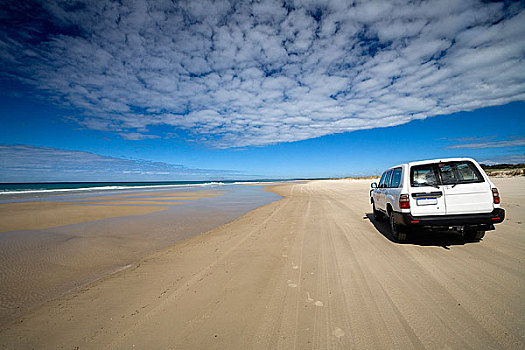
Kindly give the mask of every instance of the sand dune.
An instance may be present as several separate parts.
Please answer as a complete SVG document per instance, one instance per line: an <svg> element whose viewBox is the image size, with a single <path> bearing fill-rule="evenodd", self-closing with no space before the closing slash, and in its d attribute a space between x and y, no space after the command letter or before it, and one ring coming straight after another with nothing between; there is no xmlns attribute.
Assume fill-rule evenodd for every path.
<svg viewBox="0 0 525 350"><path fill-rule="evenodd" d="M144 260L127 270L95 283L67 298L50 302L0 331L0 345L5 348L25 348L52 349L60 348L101 349L141 348L156 349L404 349L525 348L525 297L523 258L525 250L524 219L524 178L497 180L507 213L507 220L478 243L468 243L455 236L424 236L402 245L391 242L385 224L372 221L368 199L369 181L321 181L276 186L272 189L286 198L262 207L205 234L181 242Z"/></svg>

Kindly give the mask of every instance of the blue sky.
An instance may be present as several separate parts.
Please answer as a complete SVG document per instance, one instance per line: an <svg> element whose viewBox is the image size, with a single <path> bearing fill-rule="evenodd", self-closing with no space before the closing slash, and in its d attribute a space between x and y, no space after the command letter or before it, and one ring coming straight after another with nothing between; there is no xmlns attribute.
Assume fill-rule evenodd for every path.
<svg viewBox="0 0 525 350"><path fill-rule="evenodd" d="M378 174L383 168L411 160L465 155L486 163L525 162L525 14L523 2L433 1L410 4L406 2L344 1L189 1L171 2L139 0L135 1L65 2L56 1L11 3L1 8L0 43L0 121L0 181L108 181L323 177Z"/></svg>

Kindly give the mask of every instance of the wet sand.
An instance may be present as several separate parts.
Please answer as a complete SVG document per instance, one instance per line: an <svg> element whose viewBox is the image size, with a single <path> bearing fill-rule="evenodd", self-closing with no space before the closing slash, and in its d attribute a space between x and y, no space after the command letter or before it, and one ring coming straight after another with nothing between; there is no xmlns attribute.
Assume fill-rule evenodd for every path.
<svg viewBox="0 0 525 350"><path fill-rule="evenodd" d="M523 259L525 251L525 178L494 179L499 188L507 215L506 220L480 242L470 243L455 235L421 235L404 244L393 243L385 223L373 221L368 200L369 180L312 181L308 183L278 185L272 189L285 198L254 210L205 234L186 239L148 257L128 269L91 284L68 296L45 304L4 327L0 334L0 345L4 348L25 348L54 349L58 348L119 349L123 348L220 349L398 349L427 348L434 349L495 348L516 349L525 347L525 295Z"/></svg>
<svg viewBox="0 0 525 350"><path fill-rule="evenodd" d="M111 218L125 216L141 215L167 209L167 205L184 204L180 201L194 200L210 198L221 194L217 193L205 193L201 191L186 192L138 193L132 193L116 196L105 196L87 197L79 195L74 202L63 201L59 202L47 201L31 201L0 204L0 232L20 230L34 230Z"/></svg>
<svg viewBox="0 0 525 350"><path fill-rule="evenodd" d="M145 206L137 207L108 205L103 207L99 206L83 206L76 204L61 202L21 202L19 203L0 204L0 233L9 231L20 230L32 230L41 229L72 224L115 217L145 214L166 209L166 207L156 206ZM113 204L109 202L105 204Z"/></svg>
<svg viewBox="0 0 525 350"><path fill-rule="evenodd" d="M146 199L150 200L151 198L160 199L158 198L169 199L174 198L187 200L205 198L216 196L222 194L219 192L210 192L193 191L189 192L164 192L154 193L154 197L150 197L152 193L133 193L123 194L115 196L107 196L85 197L81 199L86 200L102 200L141 199Z"/></svg>
<svg viewBox="0 0 525 350"><path fill-rule="evenodd" d="M280 197L260 189L229 186L214 191L158 192L150 190L143 192L93 195L79 194L62 196L52 195L30 198L24 197L22 202L0 204L0 225L4 232L0 233L0 327L46 301L59 298L100 278L130 267L142 258L173 243L204 232L232 220L248 211Z"/></svg>
<svg viewBox="0 0 525 350"><path fill-rule="evenodd" d="M178 202L167 200L159 199L161 200L152 200L148 201L144 200L136 201L131 200L123 201L110 201L112 202L104 201L94 201L86 202L82 201L76 202L76 204L99 205L104 206L113 205L130 206L128 205L139 206L145 206L154 205L158 206L163 205L174 205L185 204L182 202Z"/></svg>

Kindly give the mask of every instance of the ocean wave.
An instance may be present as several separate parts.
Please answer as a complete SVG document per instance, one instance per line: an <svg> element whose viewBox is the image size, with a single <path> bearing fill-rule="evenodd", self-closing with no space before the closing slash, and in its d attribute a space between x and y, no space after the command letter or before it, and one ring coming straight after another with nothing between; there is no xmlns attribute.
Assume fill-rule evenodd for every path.
<svg viewBox="0 0 525 350"><path fill-rule="evenodd" d="M179 188L200 187L217 186L230 185L235 183L211 182L205 183L184 184L160 185L149 185L127 186L95 186L91 187L69 188L41 189L30 189L8 190L0 190L0 195L29 194L61 193L68 192L85 192L100 191L123 190L148 189L169 188Z"/></svg>

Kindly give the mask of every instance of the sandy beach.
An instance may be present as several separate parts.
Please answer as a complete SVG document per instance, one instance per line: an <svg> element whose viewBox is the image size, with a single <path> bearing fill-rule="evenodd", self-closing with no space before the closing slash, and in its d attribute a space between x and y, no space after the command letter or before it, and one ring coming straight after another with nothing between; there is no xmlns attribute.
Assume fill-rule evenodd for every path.
<svg viewBox="0 0 525 350"><path fill-rule="evenodd" d="M525 253L525 177L493 179L499 188L506 213L506 220L480 242L470 243L455 235L421 235L404 244L393 243L385 223L373 221L368 196L370 180L331 180L276 185L268 188L284 198L258 208L203 234L184 239L105 277L26 312L1 327L0 346L6 349L280 349L453 349L476 348L520 349L525 347L525 269L522 264ZM133 227L133 215L112 220L121 230ZM183 201L180 195L166 194L167 200ZM138 200L119 196L111 199L121 202ZM158 204L161 200L150 195L143 199ZM148 214L168 220L161 211ZM146 244L146 240L137 240L132 244Z"/></svg>
<svg viewBox="0 0 525 350"><path fill-rule="evenodd" d="M0 209L0 327L16 319L44 302L62 297L99 279L131 267L143 258L178 241L200 234L228 222L253 209L279 198L278 195L254 187L240 186L215 187L205 191L193 188L175 192L164 189L150 190L91 191L87 194L82 192L63 195L24 195L1 200Z"/></svg>

